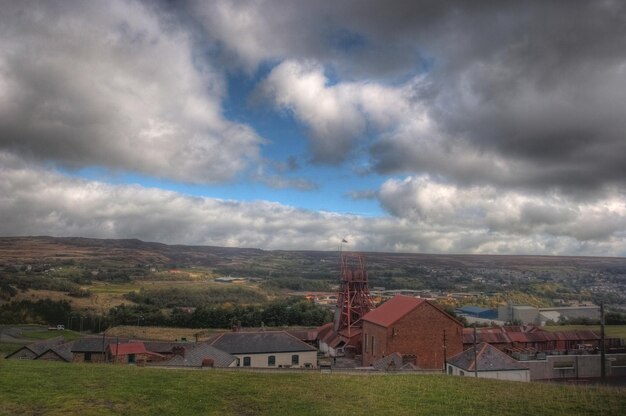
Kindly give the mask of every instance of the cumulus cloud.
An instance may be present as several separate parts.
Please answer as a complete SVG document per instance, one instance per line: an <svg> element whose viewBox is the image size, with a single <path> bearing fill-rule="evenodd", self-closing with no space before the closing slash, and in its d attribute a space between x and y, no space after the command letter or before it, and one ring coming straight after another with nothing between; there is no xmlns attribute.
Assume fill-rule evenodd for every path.
<svg viewBox="0 0 626 416"><path fill-rule="evenodd" d="M423 121L419 109L409 104L403 88L394 88L366 82L330 84L322 66L312 61L296 61L288 60L276 66L258 88L257 94L272 100L278 108L290 112L299 120L310 128L311 134L310 144L314 162L334 164L344 161L350 154L353 149L355 140L364 135L368 127L377 131L392 128L396 122L411 115L418 123Z"/></svg>
<svg viewBox="0 0 626 416"><path fill-rule="evenodd" d="M162 242L276 248L333 249L344 236L361 250L479 253L513 253L625 255L626 145L626 3L615 1L587 2L571 7L571 2L411 1L352 0L336 2L297 2L281 0L150 2L116 0L105 2L42 1L4 2L0 16L0 192L1 234L43 234L106 237L135 237ZM336 166L348 161L371 174L396 175L377 190L347 192L351 199L378 199L390 217L370 218L304 210L269 202L242 202L189 197L175 192L129 185L115 185L67 177L41 166L70 168L101 167L191 183L215 183L243 177L276 189L289 188L314 191L320 185L293 175L303 160ZM221 107L229 93L229 75L244 73L249 86L262 77L254 92L306 127L310 152L280 163L259 152L264 141L250 126L229 120ZM284 148L280 160L293 151Z"/></svg>
<svg viewBox="0 0 626 416"><path fill-rule="evenodd" d="M4 3L0 16L0 148L37 160L48 161L72 168L99 166L116 170L130 171L192 183L209 183L227 181L246 168L250 162L256 160L262 140L248 126L227 121L222 115L220 105L225 93L223 76L206 61L196 58L191 35L169 19L164 11L141 3L115 0L110 2L75 2L57 1Z"/></svg>
<svg viewBox="0 0 626 416"><path fill-rule="evenodd" d="M335 250L340 239L346 238L354 250L413 252L490 253L537 253L603 255L625 255L626 209L622 201L607 200L581 208L571 207L564 210L555 197L546 200L525 198L514 195L501 195L488 189L462 190L422 178L386 182L380 192L381 202L396 215L392 217L371 218L327 212L314 212L267 201L245 202L188 196L175 192L135 185L113 185L68 177L52 171L34 167L6 153L0 153L0 235L32 235L79 236L109 238L137 238L174 244L191 244L288 249ZM603 220L607 215L612 219L608 223ZM469 222L477 222L481 226L471 226Z"/></svg>
<svg viewBox="0 0 626 416"><path fill-rule="evenodd" d="M383 184L378 194L382 206L396 217L456 229L460 236L457 244L467 244L463 237L463 233L477 233L494 238L488 243L491 247L503 236L510 238L517 236L528 241L534 240L533 244L561 238L571 239L580 243L591 241L610 242L621 245L626 231L626 205L623 201L623 196L611 196L592 202L583 203L558 193L529 194L512 191L503 191L491 186L460 187L453 184L436 181L426 176L409 177L402 180L390 179Z"/></svg>

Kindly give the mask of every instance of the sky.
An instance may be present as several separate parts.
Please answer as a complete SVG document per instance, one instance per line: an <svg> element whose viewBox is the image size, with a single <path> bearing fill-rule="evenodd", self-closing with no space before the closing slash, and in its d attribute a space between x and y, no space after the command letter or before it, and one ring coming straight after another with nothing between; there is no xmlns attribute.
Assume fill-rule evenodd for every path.
<svg viewBox="0 0 626 416"><path fill-rule="evenodd" d="M233 0L144 1L0 0L0 236L40 235L138 239L174 244L252 247L265 249L338 250L438 253L626 256L626 1L521 1Z"/></svg>

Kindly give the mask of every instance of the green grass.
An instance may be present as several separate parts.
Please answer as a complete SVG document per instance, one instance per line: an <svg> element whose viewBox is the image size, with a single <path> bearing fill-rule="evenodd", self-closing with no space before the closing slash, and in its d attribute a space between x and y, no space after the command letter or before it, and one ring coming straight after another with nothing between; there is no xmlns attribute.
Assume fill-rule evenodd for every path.
<svg viewBox="0 0 626 416"><path fill-rule="evenodd" d="M43 331L24 332L22 336L26 339L32 339L34 343L38 340L50 339L55 337L62 336L68 341L75 340L85 335L75 331L69 330L41 330Z"/></svg>
<svg viewBox="0 0 626 416"><path fill-rule="evenodd" d="M65 364L48 362L0 360L0 414L93 415L123 414L142 415L329 415L500 415L622 415L626 404L626 388L584 387L561 385L509 382L438 375L350 375L310 373L258 373L214 370L206 371L169 370L105 365Z"/></svg>
<svg viewBox="0 0 626 416"><path fill-rule="evenodd" d="M586 330L590 330L600 332L600 325L548 325L541 328L552 332L557 331L563 331ZM607 337L615 338L619 338L626 339L626 325L605 325L605 333Z"/></svg>

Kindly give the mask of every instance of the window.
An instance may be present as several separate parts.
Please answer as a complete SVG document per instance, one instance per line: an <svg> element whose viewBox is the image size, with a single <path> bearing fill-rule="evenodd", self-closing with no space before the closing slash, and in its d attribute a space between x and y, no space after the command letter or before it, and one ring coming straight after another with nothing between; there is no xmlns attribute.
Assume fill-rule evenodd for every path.
<svg viewBox="0 0 626 416"><path fill-rule="evenodd" d="M128 357L128 363L131 364L135 363L136 362L136 358L135 354L129 354Z"/></svg>
<svg viewBox="0 0 626 416"><path fill-rule="evenodd" d="M292 355L291 360L292 365L298 365L299 363L299 355L295 354L296 355Z"/></svg>
<svg viewBox="0 0 626 416"><path fill-rule="evenodd" d="M375 353L375 340L374 336L371 336L371 352L373 356Z"/></svg>
<svg viewBox="0 0 626 416"><path fill-rule="evenodd" d="M92 352L85 352L84 355L84 361L86 362L90 362L92 360L91 353Z"/></svg>
<svg viewBox="0 0 626 416"><path fill-rule="evenodd" d="M251 365L251 357L248 356L243 358L243 366L246 367L250 367Z"/></svg>
<svg viewBox="0 0 626 416"><path fill-rule="evenodd" d="M368 336L369 335L365 334L364 339L364 352L367 352L368 342Z"/></svg>
<svg viewBox="0 0 626 416"><path fill-rule="evenodd" d="M270 366L275 366L276 364L276 357L272 355L270 356L268 356L268 361L267 365Z"/></svg>

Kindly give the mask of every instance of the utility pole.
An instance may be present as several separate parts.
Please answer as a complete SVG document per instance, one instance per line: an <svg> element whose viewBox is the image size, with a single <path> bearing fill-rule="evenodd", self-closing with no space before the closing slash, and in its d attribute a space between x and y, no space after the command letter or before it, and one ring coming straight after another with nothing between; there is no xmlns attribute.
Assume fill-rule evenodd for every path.
<svg viewBox="0 0 626 416"><path fill-rule="evenodd" d="M474 365L475 369L474 370L475 376L477 379L478 375L478 370L477 351L477 333L476 324L474 324L473 332L474 350Z"/></svg>
<svg viewBox="0 0 626 416"><path fill-rule="evenodd" d="M446 337L446 331L444 328L443 333L443 373L447 375L448 367L448 341Z"/></svg>
<svg viewBox="0 0 626 416"><path fill-rule="evenodd" d="M444 374L448 373L447 372L447 346L446 331L444 328L443 333L443 345L444 365Z"/></svg>
<svg viewBox="0 0 626 416"><path fill-rule="evenodd" d="M601 364L601 378L604 383L606 376L606 367L605 344L605 324L604 307L604 303L605 302L601 301L600 306L600 312L601 316L600 319L601 327L600 342Z"/></svg>

